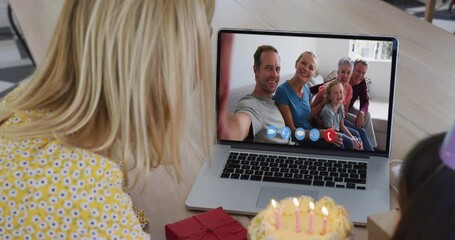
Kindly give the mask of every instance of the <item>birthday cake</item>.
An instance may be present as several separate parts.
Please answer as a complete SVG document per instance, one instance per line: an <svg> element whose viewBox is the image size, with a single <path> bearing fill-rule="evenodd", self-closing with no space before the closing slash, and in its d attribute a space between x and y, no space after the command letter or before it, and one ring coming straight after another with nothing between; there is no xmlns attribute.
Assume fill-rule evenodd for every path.
<svg viewBox="0 0 455 240"><path fill-rule="evenodd" d="M332 198L324 197L314 203L312 197L303 196L298 198L286 198L277 203L272 201L267 208L259 212L254 218L248 228L249 239L254 240L277 240L300 239L347 239L352 235L353 225L349 218L348 213L343 206L336 204Z"/></svg>

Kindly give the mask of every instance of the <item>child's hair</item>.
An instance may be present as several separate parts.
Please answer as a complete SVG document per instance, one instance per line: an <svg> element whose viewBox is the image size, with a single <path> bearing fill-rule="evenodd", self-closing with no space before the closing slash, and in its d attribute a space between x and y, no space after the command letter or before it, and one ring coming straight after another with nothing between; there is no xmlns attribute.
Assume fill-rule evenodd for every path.
<svg viewBox="0 0 455 240"><path fill-rule="evenodd" d="M332 101L329 99L330 93L332 88L338 84L342 86L341 87L343 92L343 98L345 94L344 85L339 81L335 79L327 83L327 84L324 90L324 100L328 103Z"/></svg>
<svg viewBox="0 0 455 240"><path fill-rule="evenodd" d="M47 56L16 98L0 108L0 122L15 114L23 114L29 110L52 109L53 114L40 116L30 123L10 131L3 131L4 136L15 137L54 137L67 146L84 148L96 152L102 152L113 160L146 172L162 164L173 164L178 174L182 142L203 153L203 158L209 155L215 131L214 101L213 94L212 51L210 41L210 23L214 7L214 0L171 1L167 0L137 0L133 1L115 0L102 1L84 0L67 0L57 23ZM196 131L192 135L186 131Z"/></svg>
<svg viewBox="0 0 455 240"><path fill-rule="evenodd" d="M398 198L401 210L401 218L394 235L393 239L455 239L455 231L452 229L455 224L455 187L451 184L455 183L455 171L446 166L441 160L440 155L440 150L445 134L437 134L421 141L411 150L405 158L399 185L399 193Z"/></svg>

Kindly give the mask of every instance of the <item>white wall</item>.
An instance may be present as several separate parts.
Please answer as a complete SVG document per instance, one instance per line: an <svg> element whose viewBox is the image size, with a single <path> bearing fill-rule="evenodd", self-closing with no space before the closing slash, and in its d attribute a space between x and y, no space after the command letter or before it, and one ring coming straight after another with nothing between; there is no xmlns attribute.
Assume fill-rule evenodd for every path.
<svg viewBox="0 0 455 240"><path fill-rule="evenodd" d="M369 61L368 64L368 71L366 75L370 78L372 82L370 86L370 96L371 100L375 101L379 101L383 102L388 101L390 92L390 85L391 67L391 63L387 62Z"/></svg>
<svg viewBox="0 0 455 240"><path fill-rule="evenodd" d="M254 59L253 55L259 45L271 45L278 50L281 61L281 76L292 74L295 72L295 62L301 52L316 49L316 42L311 39L304 39L300 37L294 37L268 36L234 35L232 58L230 76L231 76L230 85L230 89L252 84L255 82L253 69ZM282 78L281 81L285 81Z"/></svg>
<svg viewBox="0 0 455 240"><path fill-rule="evenodd" d="M324 78L334 70L337 70L338 61L343 57L348 56L349 44L349 40L329 39L319 39L319 48L317 52L318 62L318 73L322 75Z"/></svg>

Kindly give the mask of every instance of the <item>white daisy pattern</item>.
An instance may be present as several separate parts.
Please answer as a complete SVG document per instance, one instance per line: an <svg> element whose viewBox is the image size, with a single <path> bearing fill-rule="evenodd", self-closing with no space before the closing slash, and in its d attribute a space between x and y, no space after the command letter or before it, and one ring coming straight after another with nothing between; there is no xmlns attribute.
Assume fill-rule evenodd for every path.
<svg viewBox="0 0 455 240"><path fill-rule="evenodd" d="M31 121L33 110L21 115L14 115L0 125L0 239L112 239L115 235L120 239L150 239L149 235L144 233L133 209L132 202L128 194L122 190L122 172L116 163L102 156L83 149L65 146L57 140L52 138L18 139L8 138L2 135L2 130L14 128Z"/></svg>

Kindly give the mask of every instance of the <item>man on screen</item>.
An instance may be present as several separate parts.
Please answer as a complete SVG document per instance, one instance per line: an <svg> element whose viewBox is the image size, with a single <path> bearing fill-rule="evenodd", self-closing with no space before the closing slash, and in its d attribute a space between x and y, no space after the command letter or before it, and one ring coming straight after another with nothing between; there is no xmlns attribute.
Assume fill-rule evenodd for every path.
<svg viewBox="0 0 455 240"><path fill-rule="evenodd" d="M365 78L366 73L368 69L368 65L367 62L361 59L357 59L354 63L354 69L349 82L352 87L352 97L349 106L349 111L346 117L352 125L353 124L359 128L364 128L366 132L371 143L372 147L376 147L377 143L373 125L371 118L370 113L368 112L369 100L367 89L367 84ZM359 110L353 107L354 103L359 99L360 103Z"/></svg>
<svg viewBox="0 0 455 240"><path fill-rule="evenodd" d="M282 115L274 101L273 96L279 84L281 67L278 52L273 46L267 45L263 45L258 47L254 55L254 62L253 69L256 83L253 92L241 98L237 104L235 113L229 113L226 109L226 104L221 101L220 124L226 131L219 131L220 138L226 140L235 140L239 141L250 140L254 142L271 143L289 144L291 139L290 132L288 137L283 137L283 129L289 129L285 125ZM341 143L341 139L336 138L333 144L338 145ZM309 141L307 133L305 139ZM323 132L321 132L320 136L323 136Z"/></svg>

